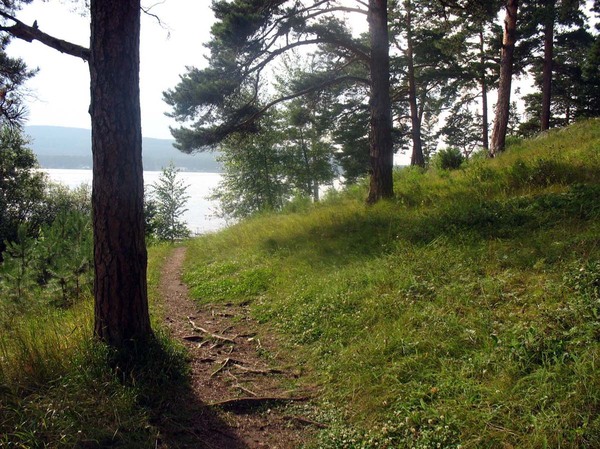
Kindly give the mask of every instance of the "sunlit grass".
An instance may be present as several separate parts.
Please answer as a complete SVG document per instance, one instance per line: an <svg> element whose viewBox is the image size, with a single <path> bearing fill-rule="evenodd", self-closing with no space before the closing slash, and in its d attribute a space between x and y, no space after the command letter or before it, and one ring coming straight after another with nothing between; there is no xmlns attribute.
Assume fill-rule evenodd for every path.
<svg viewBox="0 0 600 449"><path fill-rule="evenodd" d="M159 273L166 256L173 249L166 244L149 248L149 292L157 343L134 354L119 355L92 340L93 316L92 298L88 297L68 309L43 304L14 306L8 303L2 303L0 322L11 323L0 336L0 447L114 447L141 448L154 447L158 431L151 423L154 414L158 413L172 388L180 388L185 385L185 368L182 350L167 339L161 329L161 299L158 294Z"/></svg>
<svg viewBox="0 0 600 449"><path fill-rule="evenodd" d="M420 447L459 447L579 448L600 446L600 381L595 368L600 350L600 261L600 121L592 120L513 146L496 160L473 160L457 171L441 172L404 169L396 174L396 199L367 208L355 188L349 195L339 194L319 205L299 213L257 217L222 232L195 240L190 247L185 277L198 301L249 302L256 318L280 330L300 363L322 387L325 400L321 417L331 425L316 446L321 448Z"/></svg>

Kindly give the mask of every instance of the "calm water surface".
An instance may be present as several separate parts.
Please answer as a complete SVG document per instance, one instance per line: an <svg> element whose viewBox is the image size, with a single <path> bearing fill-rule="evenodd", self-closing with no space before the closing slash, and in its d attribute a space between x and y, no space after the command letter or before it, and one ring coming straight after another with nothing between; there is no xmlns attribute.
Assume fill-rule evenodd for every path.
<svg viewBox="0 0 600 449"><path fill-rule="evenodd" d="M187 192L190 198L187 204L188 211L184 213L183 218L192 232L198 234L217 230L226 226L226 221L212 216L216 208L217 203L205 199L217 185L221 178L221 174L215 173L185 172L180 172L177 177L189 186ZM43 169L53 181L61 183L71 188L84 184L92 184L92 170L54 169ZM144 171L144 182L147 186L152 184L158 180L161 172L157 171Z"/></svg>

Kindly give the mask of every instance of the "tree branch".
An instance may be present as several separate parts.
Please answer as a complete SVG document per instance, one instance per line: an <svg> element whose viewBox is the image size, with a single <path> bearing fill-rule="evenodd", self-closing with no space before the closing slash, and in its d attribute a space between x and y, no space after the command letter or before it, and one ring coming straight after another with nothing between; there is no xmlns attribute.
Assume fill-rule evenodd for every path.
<svg viewBox="0 0 600 449"><path fill-rule="evenodd" d="M9 26L0 26L0 31L4 31L19 39L29 42L36 40L62 53L68 54L82 59L88 62L90 55L89 49L70 42L59 39L49 35L41 31L35 26L28 26L14 17L0 10L0 16L15 22L15 25Z"/></svg>
<svg viewBox="0 0 600 449"><path fill-rule="evenodd" d="M362 83L370 85L370 81L367 79L348 75L329 80L288 95L283 96L271 101L235 127L238 129L242 129L254 121L272 107L280 103L294 99L310 93L317 92L333 85L340 84L349 81Z"/></svg>
<svg viewBox="0 0 600 449"><path fill-rule="evenodd" d="M324 9L320 9L304 17L304 19L309 19L325 14L332 12L340 12L357 13L362 14L366 16L368 15L368 10L364 10L360 8L345 7L341 6L337 6L335 7L329 7Z"/></svg>

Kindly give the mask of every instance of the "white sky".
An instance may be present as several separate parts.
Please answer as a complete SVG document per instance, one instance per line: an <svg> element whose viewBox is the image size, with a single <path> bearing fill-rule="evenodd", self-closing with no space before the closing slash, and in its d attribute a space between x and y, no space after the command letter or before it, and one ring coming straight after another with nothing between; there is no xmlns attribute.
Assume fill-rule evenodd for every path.
<svg viewBox="0 0 600 449"><path fill-rule="evenodd" d="M170 138L169 126L177 126L176 121L164 115L170 108L162 99L162 92L176 85L186 66L204 66L206 50L202 44L208 41L214 17L210 8L211 0L165 0L150 11L159 16L165 29L152 17L142 13L141 48L141 67L140 80L142 115L142 132L145 137ZM40 72L27 83L32 95L28 102L28 125L49 125L88 128L92 127L88 111L90 99L88 64L72 56L62 54L38 42L28 43L14 38L8 49L9 55L21 57L32 68L39 66ZM55 0L50 2L33 2L17 14L17 18L30 26L36 19L40 30L56 37L88 47L90 31L89 18L72 11L72 6ZM151 0L142 3L149 5L156 3Z"/></svg>

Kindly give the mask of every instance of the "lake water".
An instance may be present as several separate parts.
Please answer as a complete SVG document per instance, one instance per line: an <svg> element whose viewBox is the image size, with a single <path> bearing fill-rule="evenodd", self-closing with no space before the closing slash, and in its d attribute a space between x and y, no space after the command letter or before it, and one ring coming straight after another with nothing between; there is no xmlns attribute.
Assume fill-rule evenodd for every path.
<svg viewBox="0 0 600 449"><path fill-rule="evenodd" d="M226 226L226 221L213 216L217 203L205 199L221 180L221 174L215 173L187 172L178 172L178 179L183 181L188 186L187 193L190 197L186 206L188 210L183 214L183 218L192 233L197 234L218 230ZM52 181L59 182L71 188L84 184L92 185L92 170L58 169L43 169ZM147 186L152 184L158 180L161 173L160 171L144 171L144 182Z"/></svg>

